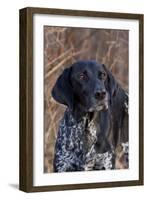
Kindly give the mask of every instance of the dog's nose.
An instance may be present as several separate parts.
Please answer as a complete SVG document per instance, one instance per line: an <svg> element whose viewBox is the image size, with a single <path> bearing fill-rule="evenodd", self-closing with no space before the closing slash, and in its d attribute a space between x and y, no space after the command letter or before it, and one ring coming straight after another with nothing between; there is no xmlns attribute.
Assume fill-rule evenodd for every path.
<svg viewBox="0 0 147 200"><path fill-rule="evenodd" d="M105 98L106 96L106 91L104 90L98 90L97 92L96 90L95 97L96 99L101 100Z"/></svg>

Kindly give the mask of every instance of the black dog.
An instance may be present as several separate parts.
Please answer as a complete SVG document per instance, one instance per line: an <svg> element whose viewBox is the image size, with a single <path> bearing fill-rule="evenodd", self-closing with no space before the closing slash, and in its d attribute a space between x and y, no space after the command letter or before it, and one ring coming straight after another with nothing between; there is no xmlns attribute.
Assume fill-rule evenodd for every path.
<svg viewBox="0 0 147 200"><path fill-rule="evenodd" d="M113 155L114 150L118 144L123 143L128 141L128 112L127 114L128 97L125 91L120 87L111 73L103 64L99 64L94 61L79 61L71 66L70 68L65 69L58 79L52 91L52 95L56 101L67 106L64 116L60 124L55 147L54 168L54 172L76 171L108 169L114 168L113 163L114 156Z"/></svg>

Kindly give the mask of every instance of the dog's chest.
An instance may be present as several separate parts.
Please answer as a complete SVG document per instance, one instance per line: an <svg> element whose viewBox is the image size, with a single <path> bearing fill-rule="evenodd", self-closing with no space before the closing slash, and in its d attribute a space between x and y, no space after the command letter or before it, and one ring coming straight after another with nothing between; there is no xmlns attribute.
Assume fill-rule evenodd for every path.
<svg viewBox="0 0 147 200"><path fill-rule="evenodd" d="M83 117L81 121L77 123L72 116L68 112L68 124L66 118L62 124L63 126L61 127L65 130L61 133L63 134L64 131L65 137L66 148L69 150L73 150L76 154L80 155L80 151L83 155L84 156L89 152L91 151L92 146L96 143L97 139L97 134L99 130L99 126L97 125L96 127L96 124L94 120L89 120L88 116Z"/></svg>
<svg viewBox="0 0 147 200"><path fill-rule="evenodd" d="M61 161L62 160L70 160L70 162L75 166L76 164L76 169L81 170L86 170L101 169L105 168L106 169L110 169L112 164L111 159L113 158L112 157L111 153L98 154L95 147L96 147L97 138L100 131L100 126L98 122L98 118L92 118L92 120L91 120L86 116L79 122L77 123L69 112L65 112L64 118L63 119L59 127L58 144L58 149L57 156L60 156ZM62 159L61 159L60 153L61 155L62 153Z"/></svg>
<svg viewBox="0 0 147 200"><path fill-rule="evenodd" d="M85 123L85 128L83 136L84 145L85 151L89 152L90 148L96 143L97 139L98 129L98 124L96 127L96 123L95 125L94 120L89 121L89 119L86 119L87 121L86 125Z"/></svg>

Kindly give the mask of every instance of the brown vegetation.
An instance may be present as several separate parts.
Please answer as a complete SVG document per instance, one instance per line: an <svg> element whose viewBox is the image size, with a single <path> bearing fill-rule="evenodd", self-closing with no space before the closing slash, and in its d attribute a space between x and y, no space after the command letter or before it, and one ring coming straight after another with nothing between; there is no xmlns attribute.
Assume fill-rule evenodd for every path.
<svg viewBox="0 0 147 200"><path fill-rule="evenodd" d="M128 31L124 30L97 29L79 28L53 27L45 26L44 29L44 172L52 172L53 168L52 163L53 163L54 147L58 128L58 124L63 114L65 107L55 102L51 96L51 90L57 78L62 72L65 68L69 66L76 61L81 60L95 60L106 65L112 72L115 76L117 80L124 89L128 89Z"/></svg>

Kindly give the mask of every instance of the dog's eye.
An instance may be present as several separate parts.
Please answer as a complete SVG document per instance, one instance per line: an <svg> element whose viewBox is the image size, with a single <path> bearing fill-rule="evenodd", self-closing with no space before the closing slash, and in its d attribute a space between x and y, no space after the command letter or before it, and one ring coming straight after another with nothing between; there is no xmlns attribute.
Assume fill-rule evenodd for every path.
<svg viewBox="0 0 147 200"><path fill-rule="evenodd" d="M88 78L88 76L84 73L80 73L79 75L79 79L82 80L87 80Z"/></svg>
<svg viewBox="0 0 147 200"><path fill-rule="evenodd" d="M99 78L105 80L106 78L106 73L104 72L99 72L98 75Z"/></svg>

